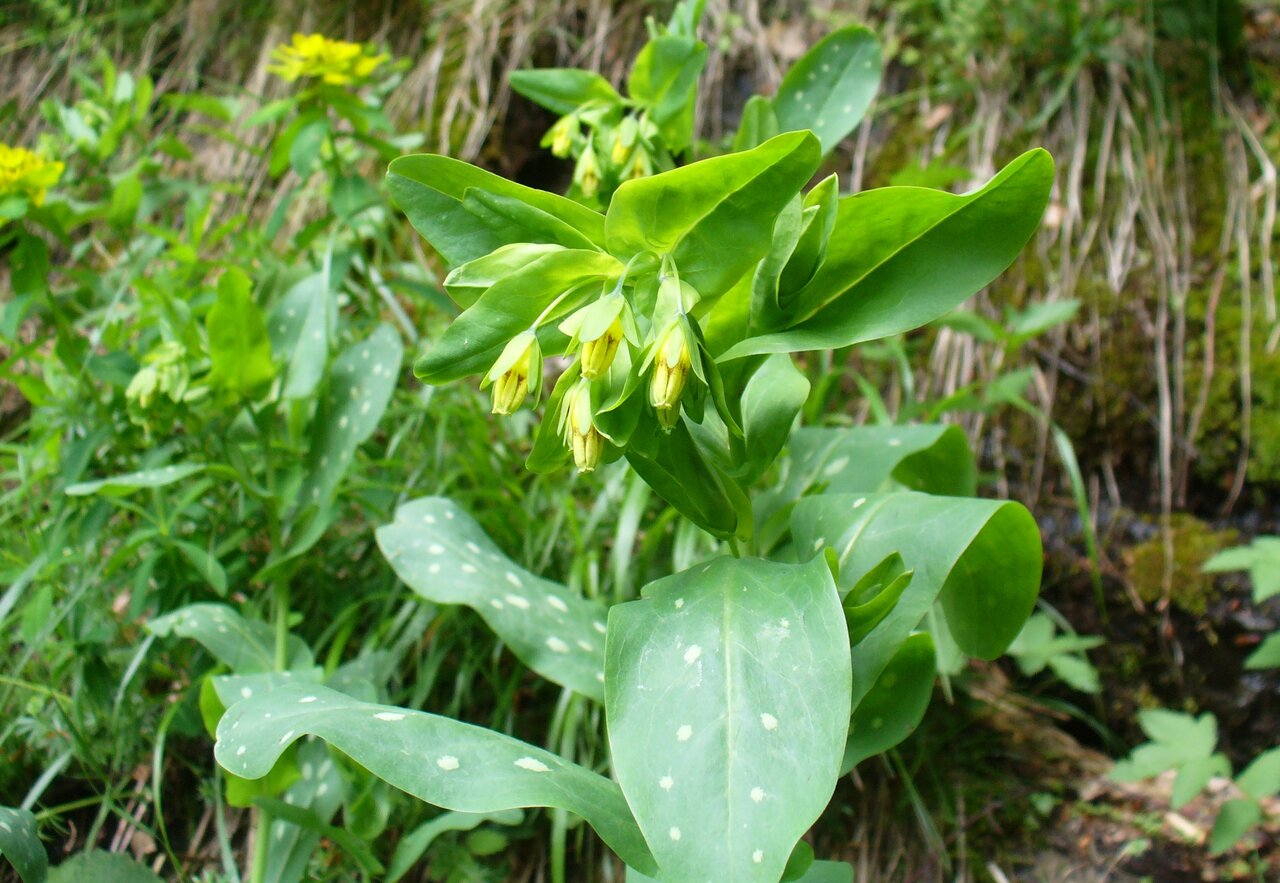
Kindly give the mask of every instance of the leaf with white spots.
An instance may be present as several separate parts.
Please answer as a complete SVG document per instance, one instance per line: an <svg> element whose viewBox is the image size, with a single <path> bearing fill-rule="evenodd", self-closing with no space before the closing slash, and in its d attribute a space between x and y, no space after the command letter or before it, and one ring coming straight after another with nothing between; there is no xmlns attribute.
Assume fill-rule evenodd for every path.
<svg viewBox="0 0 1280 883"><path fill-rule="evenodd" d="M47 853L36 832L36 821L34 815L27 810L0 806L0 855L7 859L24 883L45 883L48 867Z"/></svg>
<svg viewBox="0 0 1280 883"><path fill-rule="evenodd" d="M327 747L317 741L300 745L297 755L300 776L286 791L281 799L287 804L306 808L317 818L326 822L334 817L345 796L346 785L341 773L330 757ZM305 879L308 864L321 838L319 833L276 818L270 828L265 883L288 883Z"/></svg>
<svg viewBox="0 0 1280 883"><path fill-rule="evenodd" d="M1017 636L1031 612L1040 584L1042 557L1039 529L1029 512L1017 503L900 492L875 495L825 494L803 498L792 513L792 530L798 550L832 547L838 556L840 590L847 593L858 579L896 552L913 575L893 608L859 644L853 658L855 708L903 644L939 599L953 637L964 654L991 659L1002 653ZM847 598L845 603L860 603L867 599Z"/></svg>
<svg viewBox="0 0 1280 883"><path fill-rule="evenodd" d="M307 465L307 475L299 491L299 506L324 505L335 491L359 446L373 434L389 402L397 381L403 354L403 346L399 336L391 326L383 324L366 340L352 346L338 356L331 367L328 388L319 405L312 428Z"/></svg>
<svg viewBox="0 0 1280 883"><path fill-rule="evenodd" d="M854 868L846 863L818 861L810 865L801 876L790 878L783 878L789 883L853 883ZM626 883L658 883L658 879L643 874L632 868L627 868Z"/></svg>
<svg viewBox="0 0 1280 883"><path fill-rule="evenodd" d="M785 75L774 102L780 131L810 129L819 137L824 155L833 150L862 120L879 86L882 72L881 49L873 33L863 26L850 26L831 33L800 58Z"/></svg>
<svg viewBox="0 0 1280 883"><path fill-rule="evenodd" d="M844 615L831 573L820 557L803 566L727 557L649 584L642 599L611 608L606 661L607 719L615 772L661 868L659 879L679 883L712 879L777 883L797 841L824 809L834 789L849 723L850 653Z"/></svg>
<svg viewBox="0 0 1280 883"><path fill-rule="evenodd" d="M107 496L125 496L137 490L160 488L184 479L205 469L202 464L173 464L70 485L66 488L65 493L72 496L85 496L96 494Z"/></svg>
<svg viewBox="0 0 1280 883"><path fill-rule="evenodd" d="M909 637L899 648L872 688L854 709L848 741L842 766L842 773L847 773L863 760L886 751L900 743L916 729L924 715L931 698L937 669L934 642L930 633L920 632Z"/></svg>
<svg viewBox="0 0 1280 883"><path fill-rule="evenodd" d="M151 620L147 624L148 630L161 637L172 635L196 640L217 659L236 673L270 672L275 669L274 650L274 631L267 624L246 619L230 606L212 603L199 603L187 606ZM290 635L288 641L289 667L308 667L314 662L311 652L300 638Z"/></svg>
<svg viewBox="0 0 1280 883"><path fill-rule="evenodd" d="M472 607L525 665L549 679L597 701L603 701L604 607L574 594L561 585L533 575L507 558L476 522L448 498L430 496L400 506L392 523L379 528L376 536L382 552L404 582L420 596L437 604L460 604Z"/></svg>
<svg viewBox="0 0 1280 883"><path fill-rule="evenodd" d="M268 321L268 329L273 352L284 354L287 364L281 397L293 400L309 398L322 378L328 358L329 333L332 304L325 273L316 273L304 278L290 288L273 311Z"/></svg>
<svg viewBox="0 0 1280 883"><path fill-rule="evenodd" d="M539 806L562 808L583 817L621 858L631 866L653 871L653 859L616 783L542 749L489 730L422 712L362 702L323 687L283 686L270 693L237 703L223 716L218 728L216 759L226 770L248 779L264 776L291 742L305 735L316 735L389 784L434 805L463 812L485 812Z"/></svg>

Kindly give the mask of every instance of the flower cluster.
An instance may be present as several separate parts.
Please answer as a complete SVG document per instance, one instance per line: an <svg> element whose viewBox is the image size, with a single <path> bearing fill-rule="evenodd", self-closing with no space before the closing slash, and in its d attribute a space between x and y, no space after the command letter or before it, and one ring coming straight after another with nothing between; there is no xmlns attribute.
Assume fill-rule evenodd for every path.
<svg viewBox="0 0 1280 883"><path fill-rule="evenodd" d="M0 198L19 196L25 197L37 207L43 203L47 189L57 183L65 167L63 162L49 160L29 150L0 143Z"/></svg>
<svg viewBox="0 0 1280 883"><path fill-rule="evenodd" d="M276 63L267 69L290 82L305 78L320 78L324 83L332 85L347 85L366 81L377 68L390 58L385 54L375 54L373 50L361 44L327 38L319 34L304 35L295 33L290 44L277 46L271 55Z"/></svg>
<svg viewBox="0 0 1280 883"><path fill-rule="evenodd" d="M648 117L627 115L619 121L611 119L589 104L576 111L560 118L545 135L541 143L559 158L575 156L574 183L585 199L592 199L601 194L602 185L609 184L616 186L625 181L648 176L654 172L662 153L656 142L658 131Z"/></svg>
<svg viewBox="0 0 1280 883"><path fill-rule="evenodd" d="M569 339L567 353L577 353L576 363L563 375L570 383L560 402L557 429L580 472L593 472L602 458L608 437L599 424L593 391L608 386L608 374L623 353L628 376L623 386L629 388L633 372L637 382L648 376L648 400L662 429L669 432L677 426L688 377L699 354L686 311L689 295L696 300L696 294L672 273L661 278L655 314L645 323L649 330L642 338L630 301L624 296L622 283L590 303L574 311L557 326ZM493 414L509 415L521 406L532 391L535 406L542 381L543 357L537 334L541 320L511 339L484 379L484 385L492 385Z"/></svg>

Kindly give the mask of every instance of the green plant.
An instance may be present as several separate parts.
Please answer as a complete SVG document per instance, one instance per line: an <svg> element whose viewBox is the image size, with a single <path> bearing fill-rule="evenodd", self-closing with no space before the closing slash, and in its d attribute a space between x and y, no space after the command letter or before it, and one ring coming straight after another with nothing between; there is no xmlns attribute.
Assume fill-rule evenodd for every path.
<svg viewBox="0 0 1280 883"><path fill-rule="evenodd" d="M1012 261L1035 228L1047 197L1053 164L1042 150L1021 155L981 189L962 196L915 188L890 188L839 198L834 177L804 193L826 146L812 132L796 131L759 139L751 148L619 184L603 214L567 198L521 186L445 156L408 156L391 163L387 185L410 221L453 268L444 285L463 310L414 368L431 385L479 375L493 385L493 412L510 415L539 396L545 356L575 356L551 389L527 464L535 472L553 472L569 461L589 473L623 457L641 479L689 522L720 541L719 554L649 583L637 598L608 606L538 576L512 561L455 501L433 496L403 504L377 534L382 552L410 588L434 604L471 606L529 668L569 690L560 747L584 708L603 702L614 781L560 753L440 715L382 704L326 678L306 662L216 682L225 711L218 724L217 759L228 772L252 780L289 771L292 752L324 750L304 736L317 736L373 775L423 800L454 811L488 813L538 805L582 816L625 862L631 879L839 880L842 871L796 843L826 805L840 771L897 743L919 720L935 677L934 642L925 623L942 623L962 652L991 659L1009 647L1030 614L1041 572L1039 534L1028 512L1016 504L945 495L975 473L971 454L941 427L899 427L873 436L859 430L806 430L807 448L796 435L780 486L753 496L752 489L774 470L809 391L790 355L887 337L936 318L991 280ZM553 849L552 878L564 880L563 853ZM864 64L861 76L874 84L879 72Z"/></svg>
<svg viewBox="0 0 1280 883"><path fill-rule="evenodd" d="M1128 759L1118 762L1111 775L1119 781L1133 781L1153 777L1171 769L1177 771L1171 802L1175 810L1199 794L1213 776L1230 777L1240 796L1229 799L1220 809L1207 843L1212 854L1225 853L1264 818L1262 801L1280 793L1280 748L1269 749L1256 757L1238 776L1232 777L1231 763L1225 755L1215 751L1217 740L1217 721L1210 712L1195 718L1187 714L1158 709L1139 712L1139 723L1152 741L1135 749ZM1280 593L1280 537L1256 537L1250 545L1219 551L1202 566L1206 574L1248 570L1253 582L1255 604ZM1245 669L1280 667L1280 633L1271 633L1245 661Z"/></svg>

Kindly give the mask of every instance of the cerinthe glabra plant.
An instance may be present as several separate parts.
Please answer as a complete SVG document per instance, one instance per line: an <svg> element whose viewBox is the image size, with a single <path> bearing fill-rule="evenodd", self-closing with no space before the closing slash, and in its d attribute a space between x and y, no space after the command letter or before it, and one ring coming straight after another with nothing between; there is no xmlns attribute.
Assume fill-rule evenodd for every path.
<svg viewBox="0 0 1280 883"><path fill-rule="evenodd" d="M473 813L543 805L582 816L629 867L629 879L679 882L849 879L847 867L812 860L796 843L825 807L840 773L903 739L921 719L936 674L934 635L943 633L965 653L990 659L1004 651L1030 615L1042 561L1037 525L1018 504L973 498L977 471L958 431L944 426L792 429L809 389L791 354L850 345L902 332L938 317L990 282L1015 258L1039 222L1052 179L1052 161L1039 149L1016 158L983 187L965 195L897 186L841 197L834 176L806 190L824 155L858 122L879 79L879 48L864 29L833 33L795 66L775 100L755 99L735 152L619 183L602 213L578 201L522 186L446 156L415 155L392 162L387 183L400 208L452 268L444 284L463 311L417 363L417 376L435 385L478 375L491 389L496 415L539 405L546 356L571 359L551 388L528 461L530 470L552 471L571 461L583 472L623 458L666 502L733 552L653 582L634 600L607 608L512 563L457 504L438 496L409 502L377 533L381 549L405 582L426 600L471 606L528 668L605 708L613 779L508 736L436 715L363 701L310 669L256 676L249 699L234 703L218 725L217 759L230 773L253 779L291 762L285 750L304 736L317 736L394 786L441 807ZM557 102L599 101L594 79L561 76ZM772 487L755 489L786 448L790 450ZM807 113L818 134L789 122ZM218 692L233 702L237 683L229 680ZM650 70L648 83L679 81Z"/></svg>

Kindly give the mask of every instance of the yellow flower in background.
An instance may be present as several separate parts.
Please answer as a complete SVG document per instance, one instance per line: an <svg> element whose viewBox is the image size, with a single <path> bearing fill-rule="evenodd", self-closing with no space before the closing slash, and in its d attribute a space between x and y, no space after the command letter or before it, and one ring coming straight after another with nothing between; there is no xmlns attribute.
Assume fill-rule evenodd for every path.
<svg viewBox="0 0 1280 883"><path fill-rule="evenodd" d="M385 54L374 54L372 50L361 44L327 38L319 34L294 34L291 43L278 46L272 53L275 64L267 69L290 82L303 78L318 77L330 85L345 85L365 80L390 57Z"/></svg>
<svg viewBox="0 0 1280 883"><path fill-rule="evenodd" d="M36 207L43 203L47 189L57 183L65 167L63 162L49 160L29 150L0 143L0 199L17 195L26 196Z"/></svg>

